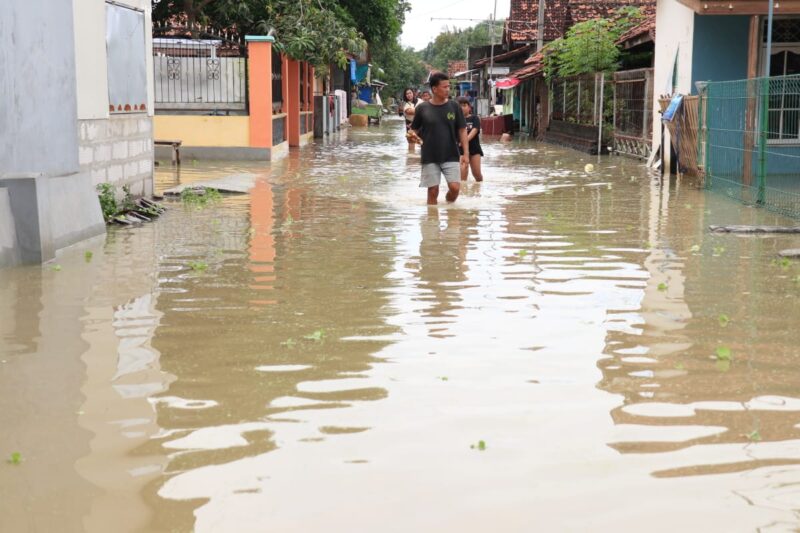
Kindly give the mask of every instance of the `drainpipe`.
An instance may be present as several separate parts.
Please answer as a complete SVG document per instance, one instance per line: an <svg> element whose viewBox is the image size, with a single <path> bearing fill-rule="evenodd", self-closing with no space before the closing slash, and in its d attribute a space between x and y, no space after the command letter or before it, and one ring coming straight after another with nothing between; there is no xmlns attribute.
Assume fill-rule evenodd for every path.
<svg viewBox="0 0 800 533"><path fill-rule="evenodd" d="M770 81L772 39L774 4L774 0L769 0L766 55L765 60L765 71L762 80L762 93L760 134L759 145L759 170L757 178L757 204L763 205L765 201L765 192L766 170L767 164L766 151L767 137L769 129L769 103Z"/></svg>

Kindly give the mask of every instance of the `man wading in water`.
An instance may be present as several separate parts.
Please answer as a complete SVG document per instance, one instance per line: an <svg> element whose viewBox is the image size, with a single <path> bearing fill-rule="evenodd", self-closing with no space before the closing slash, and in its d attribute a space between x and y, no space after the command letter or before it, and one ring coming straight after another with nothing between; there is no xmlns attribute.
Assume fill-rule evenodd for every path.
<svg viewBox="0 0 800 533"><path fill-rule="evenodd" d="M449 202L454 202L459 196L461 168L469 165L469 153L465 118L459 105L449 99L449 79L445 73L435 72L430 75L430 84L433 95L431 101L418 104L410 130L412 137L422 140L421 159L422 165L420 187L428 188L427 201L429 205L437 205L441 175L444 175L448 188L445 198ZM459 144L463 152L464 156L459 154Z"/></svg>

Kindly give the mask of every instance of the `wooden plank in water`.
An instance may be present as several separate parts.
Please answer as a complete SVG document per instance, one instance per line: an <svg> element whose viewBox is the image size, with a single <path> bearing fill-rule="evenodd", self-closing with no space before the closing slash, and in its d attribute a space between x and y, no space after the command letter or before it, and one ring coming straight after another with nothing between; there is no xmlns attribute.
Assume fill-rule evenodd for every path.
<svg viewBox="0 0 800 533"><path fill-rule="evenodd" d="M713 232L720 233L756 234L759 233L800 233L800 226L760 226L738 225L722 226L714 225L710 225L709 230Z"/></svg>

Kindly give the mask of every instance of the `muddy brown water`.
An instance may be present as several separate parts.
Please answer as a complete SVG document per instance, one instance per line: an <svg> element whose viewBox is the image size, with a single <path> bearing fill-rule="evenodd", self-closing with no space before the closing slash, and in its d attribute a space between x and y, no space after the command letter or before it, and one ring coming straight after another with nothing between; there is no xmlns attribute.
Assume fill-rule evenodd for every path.
<svg viewBox="0 0 800 533"><path fill-rule="evenodd" d="M63 252L53 264L0 270L0 531L365 531L793 531L799 526L800 492L800 263L775 260L779 250L798 246L797 236L710 235L708 224L791 224L795 222L697 189L691 182L657 178L635 160L591 156L519 139L509 144L484 139L486 183L469 182L457 204L428 208L417 185L419 157L407 155L399 120L297 150L269 167L248 164L185 164L179 175L164 165L157 170L157 189L248 171L259 175L253 191L200 209L175 202L159 221L134 228L110 228L107 237ZM18 451L21 464L5 462Z"/></svg>

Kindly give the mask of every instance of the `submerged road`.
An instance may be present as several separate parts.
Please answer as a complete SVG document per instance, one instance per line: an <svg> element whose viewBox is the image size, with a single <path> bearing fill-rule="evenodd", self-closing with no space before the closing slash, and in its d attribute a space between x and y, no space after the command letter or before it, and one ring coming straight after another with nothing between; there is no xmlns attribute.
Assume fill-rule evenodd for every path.
<svg viewBox="0 0 800 533"><path fill-rule="evenodd" d="M673 531L790 531L797 527L800 494L800 263L776 258L779 250L798 247L794 235L740 236L708 233L709 224L788 224L780 217L648 172L640 162L619 157L594 157L530 141L483 139L485 183L468 182L456 204L428 207L418 183L419 156L407 154L402 122L391 120L298 150L267 167L248 164L186 164L179 175L166 166L157 171L157 190L245 173L257 175L252 191L200 207L169 200L166 215L140 227L110 228L107 238L62 252L55 264L0 270L0 456L16 460L0 465L0 531L390 532Z"/></svg>

